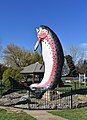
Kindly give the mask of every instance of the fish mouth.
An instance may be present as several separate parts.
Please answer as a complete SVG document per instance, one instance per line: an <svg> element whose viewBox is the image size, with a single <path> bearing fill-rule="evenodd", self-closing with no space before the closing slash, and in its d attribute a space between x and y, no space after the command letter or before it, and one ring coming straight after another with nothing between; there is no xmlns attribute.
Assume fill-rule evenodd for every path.
<svg viewBox="0 0 87 120"><path fill-rule="evenodd" d="M34 47L34 51L36 51L39 45L40 42L41 44L41 40L42 41L47 37L48 33L48 31L44 29L43 30L40 26L39 28L36 28L36 30L38 37L38 41L36 43Z"/></svg>
<svg viewBox="0 0 87 120"><path fill-rule="evenodd" d="M34 47L34 51L36 51L39 45L41 38L39 38L36 43Z"/></svg>
<svg viewBox="0 0 87 120"><path fill-rule="evenodd" d="M38 39L34 47L34 51L36 51L39 45L41 38L38 38ZM39 30L37 27L36 29L37 35L39 31Z"/></svg>

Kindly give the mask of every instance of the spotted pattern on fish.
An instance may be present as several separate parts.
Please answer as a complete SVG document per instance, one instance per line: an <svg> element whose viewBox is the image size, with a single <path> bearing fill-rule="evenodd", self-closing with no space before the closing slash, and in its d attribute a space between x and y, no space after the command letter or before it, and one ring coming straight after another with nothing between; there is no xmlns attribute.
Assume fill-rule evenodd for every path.
<svg viewBox="0 0 87 120"><path fill-rule="evenodd" d="M41 82L41 83L37 84L33 84L32 83L31 88L40 88L53 89L60 83L61 79L61 74L64 61L64 56L62 47L60 42L57 36L49 27L45 26L44 27L43 25L39 27L38 32L38 40L42 47L42 54L45 65L45 71L44 76ZM37 45L35 49L37 49L37 46L39 45Z"/></svg>

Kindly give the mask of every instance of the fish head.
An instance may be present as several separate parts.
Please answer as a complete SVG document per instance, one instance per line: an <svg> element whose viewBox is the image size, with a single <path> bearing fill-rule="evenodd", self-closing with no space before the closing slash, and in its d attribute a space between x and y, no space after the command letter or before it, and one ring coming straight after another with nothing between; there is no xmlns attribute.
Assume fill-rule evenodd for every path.
<svg viewBox="0 0 87 120"><path fill-rule="evenodd" d="M48 33L48 32L45 28L41 27L37 28L36 27L36 31L37 33L38 39L34 47L35 52L36 51L39 45L40 42L41 44L43 40L47 37Z"/></svg>

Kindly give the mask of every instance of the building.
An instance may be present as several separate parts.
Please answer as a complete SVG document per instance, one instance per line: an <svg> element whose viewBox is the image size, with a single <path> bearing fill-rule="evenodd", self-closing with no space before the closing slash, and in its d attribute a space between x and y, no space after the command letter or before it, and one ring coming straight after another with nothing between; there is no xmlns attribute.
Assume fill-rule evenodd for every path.
<svg viewBox="0 0 87 120"><path fill-rule="evenodd" d="M35 63L25 67L24 68L20 73L24 75L24 77L26 80L27 81L32 81L33 83L36 82L40 82L42 80L44 73L44 65L43 65L38 62Z"/></svg>

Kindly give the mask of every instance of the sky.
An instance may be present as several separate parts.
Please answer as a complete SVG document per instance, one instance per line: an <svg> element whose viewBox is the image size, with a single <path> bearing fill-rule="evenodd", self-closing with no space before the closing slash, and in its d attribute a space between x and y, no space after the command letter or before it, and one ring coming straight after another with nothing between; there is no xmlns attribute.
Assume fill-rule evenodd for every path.
<svg viewBox="0 0 87 120"><path fill-rule="evenodd" d="M15 43L14 44L29 50L33 50L34 48L34 46L37 40L36 27L38 27L41 25L45 25L50 27L57 35L58 36L63 47L63 49L66 49L66 47L72 44L79 46L87 50L87 0L0 0L0 43L4 50L4 48L11 43Z"/></svg>

